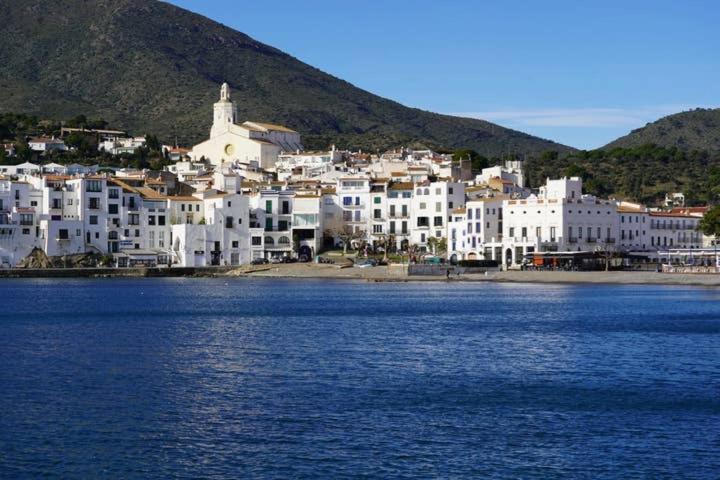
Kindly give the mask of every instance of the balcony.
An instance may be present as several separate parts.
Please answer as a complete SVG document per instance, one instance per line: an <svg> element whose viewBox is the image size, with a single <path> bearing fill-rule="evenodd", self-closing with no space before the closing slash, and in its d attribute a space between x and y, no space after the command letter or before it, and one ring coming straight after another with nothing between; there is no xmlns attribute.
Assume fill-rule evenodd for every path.
<svg viewBox="0 0 720 480"><path fill-rule="evenodd" d="M592 237L588 237L586 240L587 243L596 243L597 241L597 239Z"/></svg>
<svg viewBox="0 0 720 480"><path fill-rule="evenodd" d="M578 242L578 239L575 237L570 237L567 239L567 243L574 244Z"/></svg>
<svg viewBox="0 0 720 480"><path fill-rule="evenodd" d="M355 209L364 208L365 206L364 202L359 204L344 204L341 206L345 209Z"/></svg>

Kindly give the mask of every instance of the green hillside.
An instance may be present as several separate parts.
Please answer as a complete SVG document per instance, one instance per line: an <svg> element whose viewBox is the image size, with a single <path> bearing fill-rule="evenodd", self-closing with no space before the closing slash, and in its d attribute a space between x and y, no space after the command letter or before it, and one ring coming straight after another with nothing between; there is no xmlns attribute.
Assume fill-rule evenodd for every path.
<svg viewBox="0 0 720 480"><path fill-rule="evenodd" d="M637 129L605 146L605 150L619 147L628 148L651 144L667 148L677 148L684 151L699 150L705 150L711 152L720 152L720 109L696 109L667 116L648 124L644 127Z"/></svg>
<svg viewBox="0 0 720 480"><path fill-rule="evenodd" d="M485 155L494 156L509 152L536 154L546 150L570 151L568 147L479 120L442 115L410 108L367 92L214 21L166 3L149 0L14 0L2 3L0 10L3 40L0 44L0 111L33 114L45 118L70 118L79 114L107 120L111 125L141 134L151 132L168 141L176 136L186 145L206 138L211 122L211 104L217 100L219 84L226 80L232 87L241 119L254 119L284 124L301 132L308 147L323 147L332 142L342 147L359 147L370 150L416 144L437 148L470 147Z"/></svg>

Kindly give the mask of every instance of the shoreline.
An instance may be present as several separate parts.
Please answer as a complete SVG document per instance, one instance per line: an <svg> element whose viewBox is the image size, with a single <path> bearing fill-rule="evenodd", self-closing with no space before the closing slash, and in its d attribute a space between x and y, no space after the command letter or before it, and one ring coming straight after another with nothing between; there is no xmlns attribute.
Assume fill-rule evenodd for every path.
<svg viewBox="0 0 720 480"><path fill-rule="evenodd" d="M0 281L4 278L162 278L166 277L215 278L265 278L288 279L344 280L375 282L475 282L557 284L608 284L631 285L666 285L720 287L720 274L701 274L647 272L603 271L577 272L553 271L496 271L484 273L468 273L448 278L444 275L418 275L408 276L406 266L396 265L365 268L350 267L342 268L334 265L294 263L290 264L233 267L133 268L120 269L98 268L57 269L14 269L0 270Z"/></svg>

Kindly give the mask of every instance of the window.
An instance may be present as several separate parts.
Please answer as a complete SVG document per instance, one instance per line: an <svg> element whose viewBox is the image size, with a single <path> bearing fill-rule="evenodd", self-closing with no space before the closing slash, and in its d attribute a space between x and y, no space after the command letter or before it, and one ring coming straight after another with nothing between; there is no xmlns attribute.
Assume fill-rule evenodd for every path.
<svg viewBox="0 0 720 480"><path fill-rule="evenodd" d="M381 223L380 225L373 225L373 233L377 234L381 234L383 230Z"/></svg>
<svg viewBox="0 0 720 480"><path fill-rule="evenodd" d="M152 215L148 216L148 224L149 226L153 226L156 225L156 216Z"/></svg>
<svg viewBox="0 0 720 480"><path fill-rule="evenodd" d="M288 201L283 201L282 204L282 211L281 213L286 215L290 213L289 210L290 210Z"/></svg>
<svg viewBox="0 0 720 480"><path fill-rule="evenodd" d="M556 240L556 228L554 227L550 227L550 240L551 242L555 242Z"/></svg>
<svg viewBox="0 0 720 480"><path fill-rule="evenodd" d="M100 180L87 180L86 183L86 192L101 192L102 190L102 181Z"/></svg>
<svg viewBox="0 0 720 480"><path fill-rule="evenodd" d="M119 190L115 188L110 188L108 191L108 198L113 199L118 199L119 197Z"/></svg>
<svg viewBox="0 0 720 480"><path fill-rule="evenodd" d="M165 246L165 233L164 231L160 231L158 235L158 247L160 248L164 248Z"/></svg>
<svg viewBox="0 0 720 480"><path fill-rule="evenodd" d="M53 199L51 208L56 209L60 209L62 208L61 199ZM0 210L2 210L2 202L0 199Z"/></svg>
<svg viewBox="0 0 720 480"><path fill-rule="evenodd" d="M200 206L201 205L197 204L195 206L195 211L198 212L200 211Z"/></svg>
<svg viewBox="0 0 720 480"><path fill-rule="evenodd" d="M454 202L450 201L449 203L448 201L448 207L449 209L453 209L454 207Z"/></svg>
<svg viewBox="0 0 720 480"><path fill-rule="evenodd" d="M406 235L408 232L407 225L407 221L402 221L401 228L401 234Z"/></svg>
<svg viewBox="0 0 720 480"><path fill-rule="evenodd" d="M112 215L117 215L119 211L119 207L118 204L109 204L108 207L108 213Z"/></svg>
<svg viewBox="0 0 720 480"><path fill-rule="evenodd" d="M442 203L440 202L436 202L436 206L435 211L437 212L441 212L442 210Z"/></svg>
<svg viewBox="0 0 720 480"><path fill-rule="evenodd" d="M354 219L357 223L358 222L361 220L361 212L358 210L354 212Z"/></svg>
<svg viewBox="0 0 720 480"><path fill-rule="evenodd" d="M429 225L429 218L427 217L418 217L417 220L417 226L420 227L428 227Z"/></svg>
<svg viewBox="0 0 720 480"><path fill-rule="evenodd" d="M228 228L232 228L233 226L233 217L231 216L227 216L225 219L225 227Z"/></svg>
<svg viewBox="0 0 720 480"><path fill-rule="evenodd" d="M140 223L140 215L138 214L128 214L128 225L139 225Z"/></svg>
<svg viewBox="0 0 720 480"><path fill-rule="evenodd" d="M509 235L510 237L514 237L514 227L510 227L509 230Z"/></svg>
<svg viewBox="0 0 720 480"><path fill-rule="evenodd" d="M449 187L448 189L448 193L451 194L455 193L454 192L454 191L453 187Z"/></svg>
<svg viewBox="0 0 720 480"><path fill-rule="evenodd" d="M89 197L88 202L89 200L89 209L99 209L100 205L100 199L96 197Z"/></svg>
<svg viewBox="0 0 720 480"><path fill-rule="evenodd" d="M156 218L158 218L158 225L162 226L166 225L166 218L164 215L160 215Z"/></svg>
<svg viewBox="0 0 720 480"><path fill-rule="evenodd" d="M395 234L396 232L396 225L394 221L391 221L389 225L389 233L391 234Z"/></svg>
<svg viewBox="0 0 720 480"><path fill-rule="evenodd" d="M289 245L290 243L289 237L285 236L281 236L278 240L278 244L281 245Z"/></svg>
<svg viewBox="0 0 720 480"><path fill-rule="evenodd" d="M272 200L266 200L265 207L265 212L268 213L272 213Z"/></svg>
<svg viewBox="0 0 720 480"><path fill-rule="evenodd" d="M434 224L432 224L436 227L444 225L443 224L443 216L435 216L434 219Z"/></svg>
<svg viewBox="0 0 720 480"><path fill-rule="evenodd" d="M343 204L344 206L348 206L352 205L352 197L348 197L343 197Z"/></svg>
<svg viewBox="0 0 720 480"><path fill-rule="evenodd" d="M67 229L59 229L58 235L58 239L62 240L66 240L69 238L69 234Z"/></svg>
<svg viewBox="0 0 720 480"><path fill-rule="evenodd" d="M90 215L92 216L89 216L89 224L92 225L97 225L98 223L98 216L94 215Z"/></svg>
<svg viewBox="0 0 720 480"><path fill-rule="evenodd" d="M239 241L235 240L237 241L232 241L232 248L239 248Z"/></svg>
<svg viewBox="0 0 720 480"><path fill-rule="evenodd" d="M373 214L373 218L376 219L381 219L381 209L374 209Z"/></svg>
<svg viewBox="0 0 720 480"><path fill-rule="evenodd" d="M408 215L408 206L406 205L402 205L401 207L401 211L402 217L407 217Z"/></svg>
<svg viewBox="0 0 720 480"><path fill-rule="evenodd" d="M268 231L272 231L273 229L273 223L272 218L266 218L265 221L265 230Z"/></svg>
<svg viewBox="0 0 720 480"><path fill-rule="evenodd" d="M76 229L76 236L79 236L77 237L81 236L81 231L80 229Z"/></svg>
<svg viewBox="0 0 720 480"><path fill-rule="evenodd" d="M426 203L422 202L421 202L419 206L420 209L422 210L426 209Z"/></svg>
<svg viewBox="0 0 720 480"><path fill-rule="evenodd" d="M377 196L373 199L374 204L380 204L381 202L381 197Z"/></svg>
<svg viewBox="0 0 720 480"><path fill-rule="evenodd" d="M343 211L343 221L348 222L352 221L352 212L348 211Z"/></svg>
<svg viewBox="0 0 720 480"><path fill-rule="evenodd" d="M262 237L258 236L253 236L251 239L251 244L254 246L258 246L262 245Z"/></svg>

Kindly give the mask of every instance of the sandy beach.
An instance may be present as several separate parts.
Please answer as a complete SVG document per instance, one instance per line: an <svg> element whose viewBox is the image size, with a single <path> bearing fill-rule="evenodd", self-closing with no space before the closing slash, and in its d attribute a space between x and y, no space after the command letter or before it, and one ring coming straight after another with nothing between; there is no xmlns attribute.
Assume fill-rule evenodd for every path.
<svg viewBox="0 0 720 480"><path fill-rule="evenodd" d="M342 279L376 281L449 281L480 282L484 281L526 283L631 284L697 285L702 286L720 286L720 275L704 274L675 274L651 272L575 272L553 271L511 271L489 272L485 274L466 274L457 276L453 275L448 280L445 275L431 276L407 276L407 266L401 265L380 266L369 268L359 268L353 267L341 268L334 265L297 263L287 264L241 267L226 274L229 276Z"/></svg>

